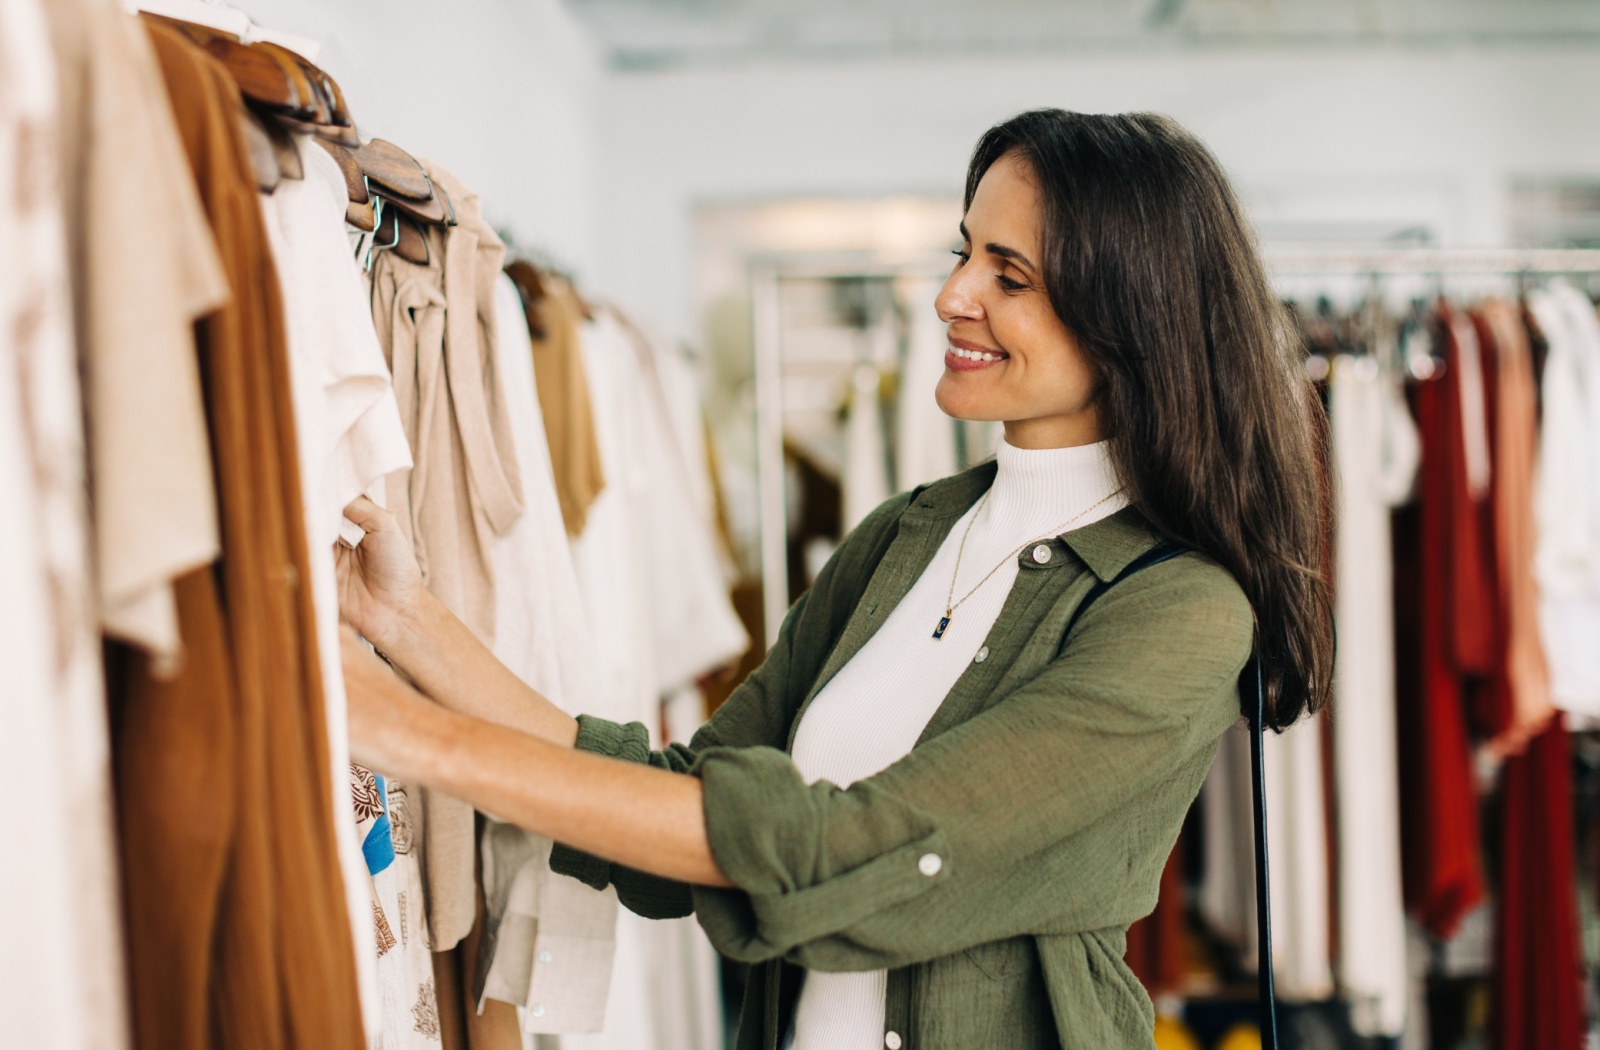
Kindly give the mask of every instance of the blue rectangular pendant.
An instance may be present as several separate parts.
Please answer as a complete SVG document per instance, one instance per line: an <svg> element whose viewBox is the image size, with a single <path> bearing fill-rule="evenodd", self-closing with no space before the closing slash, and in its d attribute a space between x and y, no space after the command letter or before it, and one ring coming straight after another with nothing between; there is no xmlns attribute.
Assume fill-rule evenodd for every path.
<svg viewBox="0 0 1600 1050"><path fill-rule="evenodd" d="M941 618L935 630L931 636L935 639L941 639L947 628L950 622L950 617L946 616Z"/></svg>

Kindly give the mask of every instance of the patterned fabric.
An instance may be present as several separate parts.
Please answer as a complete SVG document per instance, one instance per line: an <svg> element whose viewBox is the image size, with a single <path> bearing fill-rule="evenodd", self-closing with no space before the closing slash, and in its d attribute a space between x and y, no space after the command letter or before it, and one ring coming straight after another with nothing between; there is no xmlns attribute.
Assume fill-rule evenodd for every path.
<svg viewBox="0 0 1600 1050"><path fill-rule="evenodd" d="M362 852L369 874L376 875L387 869L395 861L395 849L392 837L392 823L387 811L384 778L353 762L350 765L352 800Z"/></svg>

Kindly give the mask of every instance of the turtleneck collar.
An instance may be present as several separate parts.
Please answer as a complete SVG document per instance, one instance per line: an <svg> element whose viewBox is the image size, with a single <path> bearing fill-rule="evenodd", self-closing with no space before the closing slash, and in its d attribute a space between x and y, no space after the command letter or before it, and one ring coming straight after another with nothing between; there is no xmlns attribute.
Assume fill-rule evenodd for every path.
<svg viewBox="0 0 1600 1050"><path fill-rule="evenodd" d="M1117 493L1120 486L1106 442L1052 449L1020 449L1001 439L996 450L997 471L991 492L976 527L999 538L1020 535L1019 543L1036 533L1053 532L1072 515L1095 507L1070 525L1073 530L1105 518L1127 505L1127 498Z"/></svg>

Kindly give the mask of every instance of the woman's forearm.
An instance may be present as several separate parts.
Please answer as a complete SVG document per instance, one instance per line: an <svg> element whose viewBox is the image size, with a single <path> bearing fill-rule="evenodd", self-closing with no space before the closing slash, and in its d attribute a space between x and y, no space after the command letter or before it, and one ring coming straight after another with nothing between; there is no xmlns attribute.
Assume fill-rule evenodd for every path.
<svg viewBox="0 0 1600 1050"><path fill-rule="evenodd" d="M399 716L386 719L374 765L403 780L437 788L499 818L584 851L651 874L700 885L732 886L712 857L704 819L702 783L696 778L594 755L426 703L413 695L397 705ZM388 688L404 690L406 686L395 679Z"/></svg>
<svg viewBox="0 0 1600 1050"><path fill-rule="evenodd" d="M577 722L506 668L456 616L430 595L426 595L400 619L395 635L381 647L385 657L407 674L422 692L454 711L508 727L570 749L577 737Z"/></svg>

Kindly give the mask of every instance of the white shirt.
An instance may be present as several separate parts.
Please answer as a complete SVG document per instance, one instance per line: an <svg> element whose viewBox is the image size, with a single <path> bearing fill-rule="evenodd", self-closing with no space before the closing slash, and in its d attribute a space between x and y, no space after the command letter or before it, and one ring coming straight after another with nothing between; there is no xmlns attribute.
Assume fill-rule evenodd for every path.
<svg viewBox="0 0 1600 1050"><path fill-rule="evenodd" d="M825 779L843 788L879 772L909 753L944 698L970 664L987 658L986 640L1019 571L1018 557L1030 543L1101 520L1126 505L1105 443L1057 449L1022 450L1001 442L997 450L998 473L989 495L959 519L920 578L863 648L824 686L803 714L792 751L795 765L808 784ZM792 1031L795 1050L876 1050L883 1045L887 971L858 973L807 972ZM955 609L941 639L932 636L947 608L953 575Z"/></svg>

